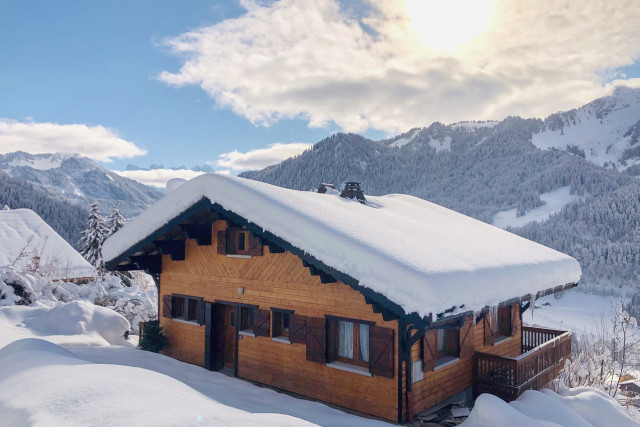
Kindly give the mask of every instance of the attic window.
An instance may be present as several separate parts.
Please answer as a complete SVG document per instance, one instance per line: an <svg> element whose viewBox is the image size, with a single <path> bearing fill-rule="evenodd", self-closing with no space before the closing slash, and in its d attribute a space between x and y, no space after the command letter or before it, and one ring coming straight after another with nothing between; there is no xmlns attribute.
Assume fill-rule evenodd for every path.
<svg viewBox="0 0 640 427"><path fill-rule="evenodd" d="M230 229L218 231L217 236L217 250L218 254L251 256L261 256L263 247L261 239L253 234L245 228L230 228Z"/></svg>

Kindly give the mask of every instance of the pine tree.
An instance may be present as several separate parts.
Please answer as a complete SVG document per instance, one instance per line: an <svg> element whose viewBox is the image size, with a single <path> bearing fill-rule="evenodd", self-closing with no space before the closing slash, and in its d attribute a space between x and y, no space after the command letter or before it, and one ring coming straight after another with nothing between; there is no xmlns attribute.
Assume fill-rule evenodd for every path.
<svg viewBox="0 0 640 427"><path fill-rule="evenodd" d="M91 203L91 211L89 215L87 229L82 232L83 237L81 238L80 243L82 247L80 254L95 267L100 275L103 275L105 269L102 254L102 245L107 236L108 231L103 220L100 215L98 208L98 203Z"/></svg>
<svg viewBox="0 0 640 427"><path fill-rule="evenodd" d="M113 210L106 221L107 234L106 237L110 236L119 230L125 225L125 221L122 215L120 210L119 201L117 201Z"/></svg>

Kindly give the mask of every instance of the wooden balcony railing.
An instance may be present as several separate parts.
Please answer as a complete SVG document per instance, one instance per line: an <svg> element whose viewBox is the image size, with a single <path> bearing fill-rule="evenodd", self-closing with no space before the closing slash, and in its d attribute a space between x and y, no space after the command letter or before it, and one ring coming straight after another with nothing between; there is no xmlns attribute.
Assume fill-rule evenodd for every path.
<svg viewBox="0 0 640 427"><path fill-rule="evenodd" d="M491 393L507 401L515 400L524 390L541 388L558 376L564 366L564 360L571 356L571 333L567 331L560 331L541 328L523 327L521 348L527 350L517 357L508 357L478 352L474 354L474 392L478 395L482 393Z"/></svg>

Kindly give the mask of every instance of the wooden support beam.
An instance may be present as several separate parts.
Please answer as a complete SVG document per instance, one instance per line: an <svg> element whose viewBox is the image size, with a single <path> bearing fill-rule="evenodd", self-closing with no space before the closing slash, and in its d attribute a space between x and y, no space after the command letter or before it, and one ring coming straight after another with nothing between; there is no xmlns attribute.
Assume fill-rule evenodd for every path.
<svg viewBox="0 0 640 427"><path fill-rule="evenodd" d="M186 233L187 237L191 239L195 239L198 246L210 246L212 243L212 228L211 224L205 224L181 224L180 227L181 230Z"/></svg>
<svg viewBox="0 0 640 427"><path fill-rule="evenodd" d="M135 269L139 270L143 270L152 276L160 274L162 270L162 259L160 254L155 255L148 255L132 256L130 257L131 263L135 264L138 268Z"/></svg>
<svg viewBox="0 0 640 427"><path fill-rule="evenodd" d="M170 255L172 261L184 261L186 257L186 249L185 240L154 240L154 245L161 251L163 255Z"/></svg>

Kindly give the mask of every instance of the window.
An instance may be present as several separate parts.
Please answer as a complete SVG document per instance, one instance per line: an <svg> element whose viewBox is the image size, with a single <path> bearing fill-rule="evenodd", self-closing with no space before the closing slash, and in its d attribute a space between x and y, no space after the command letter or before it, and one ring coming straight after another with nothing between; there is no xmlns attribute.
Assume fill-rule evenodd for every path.
<svg viewBox="0 0 640 427"><path fill-rule="evenodd" d="M338 320L338 350L337 354L338 358L342 360L360 364L368 364L369 360L369 324L352 321Z"/></svg>
<svg viewBox="0 0 640 427"><path fill-rule="evenodd" d="M182 320L195 323L202 324L205 319L199 319L199 316L204 317L203 309L204 307L204 302L202 298L182 295L172 295L172 319Z"/></svg>
<svg viewBox="0 0 640 427"><path fill-rule="evenodd" d="M497 329L498 335L503 337L507 337L511 336L512 329L511 320L511 306L506 306L498 308L497 325Z"/></svg>
<svg viewBox="0 0 640 427"><path fill-rule="evenodd" d="M460 330L456 328L454 329L437 329L437 355L436 366L446 363L459 357L459 342Z"/></svg>
<svg viewBox="0 0 640 427"><path fill-rule="evenodd" d="M255 309L248 307L240 307L240 318L239 331L253 333L253 327L254 315Z"/></svg>
<svg viewBox="0 0 640 427"><path fill-rule="evenodd" d="M245 255L249 254L249 233L247 230L237 229L230 229L228 233L227 240L227 254L234 254Z"/></svg>
<svg viewBox="0 0 640 427"><path fill-rule="evenodd" d="M290 313L286 312L273 310L273 337L276 338L282 337L285 338L289 338L290 324Z"/></svg>

